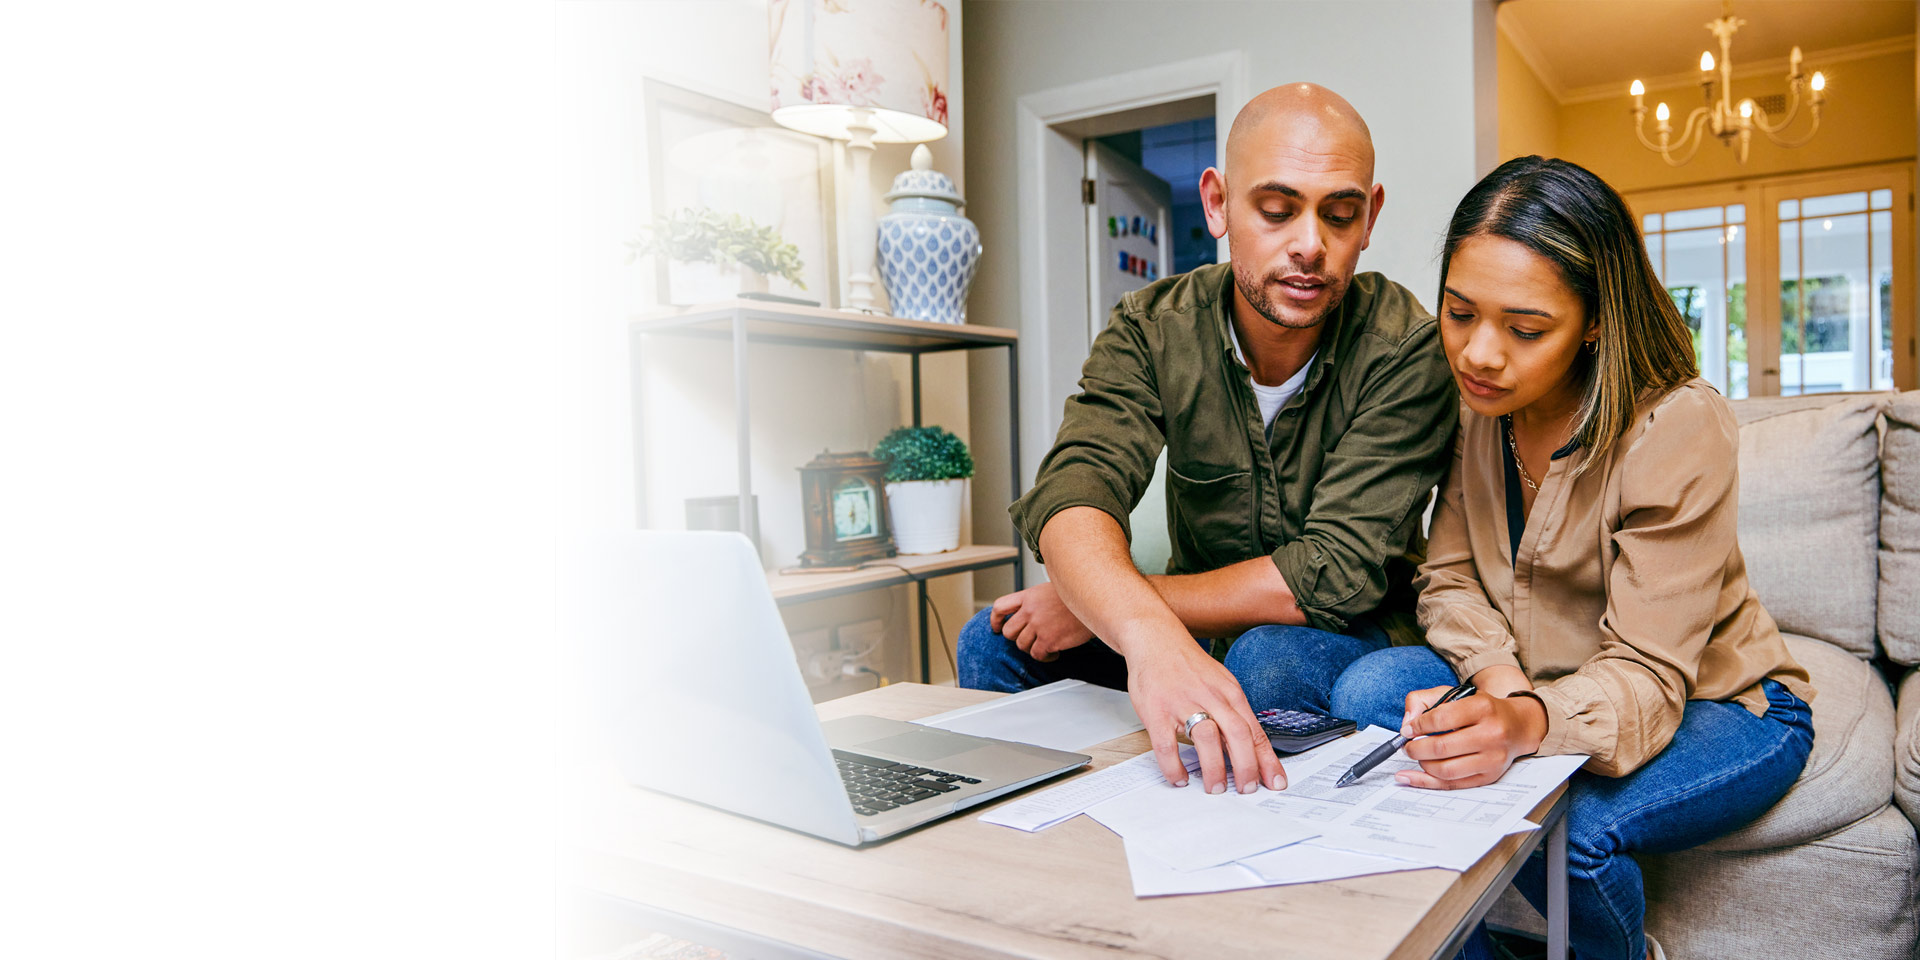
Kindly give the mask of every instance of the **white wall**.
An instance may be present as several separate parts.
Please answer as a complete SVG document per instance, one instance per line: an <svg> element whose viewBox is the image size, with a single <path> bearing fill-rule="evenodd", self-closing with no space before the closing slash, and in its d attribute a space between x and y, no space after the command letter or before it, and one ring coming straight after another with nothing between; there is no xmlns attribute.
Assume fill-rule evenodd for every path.
<svg viewBox="0 0 1920 960"><path fill-rule="evenodd" d="M624 242L637 237L653 217L643 85L652 78L761 111L768 109L768 30L766 0L639 0L621 3L562 3L555 14L560 79L559 128L563 344L560 517L567 527L633 527L642 519L634 438L644 434L648 466L644 477L646 526L669 529L682 527L686 498L730 494L736 489L732 367L726 346L662 336L646 339L642 369L632 370L628 323L658 303L651 262L626 265ZM793 565L804 544L797 469L822 450L868 450L887 430L911 420L907 361L899 356L761 346L751 352L752 480L760 505L763 562L770 568ZM968 437L964 356L949 354L923 360L924 420ZM789 610L792 628L877 616L890 617L896 655L904 652L911 625L898 598L881 593ZM936 166L964 186L964 103L959 9L950 9L949 136L931 144ZM970 614L971 581L964 575L935 583L932 592L950 631ZM875 152L872 191L877 215L894 174L908 167L909 147L892 144ZM904 655L885 663L891 677L904 679ZM636 387L644 413L634 415Z"/></svg>
<svg viewBox="0 0 1920 960"><path fill-rule="evenodd" d="M1018 217L1022 203L1014 154L1016 101L1023 96L1155 65L1229 52L1245 57L1249 95L1292 80L1319 82L1346 97L1369 123L1377 149L1376 179L1386 187L1387 201L1360 270L1382 271L1431 306L1437 281L1437 242L1454 205L1490 163L1493 126L1492 11L1486 0L1369 0L1365 2L1019 2L967 3L965 47L971 106L968 166L973 178L968 213L981 227L987 252L969 305L972 322L1019 328L1025 344L1039 344L1052 324L1084 324L1084 318L1021 316ZM972 377L973 422L982 456L979 504L1005 502L1006 380L998 365L979 364ZM1044 417L1043 428L1022 431L1051 437L1061 415L1057 397L1037 395L1055 385L1037 381L1021 387ZM974 530L980 540L1005 536L1006 521L981 509ZM1023 442L1027 482L1046 448ZM1011 586L1006 578L981 574L982 596ZM1040 366L1023 355L1023 369Z"/></svg>

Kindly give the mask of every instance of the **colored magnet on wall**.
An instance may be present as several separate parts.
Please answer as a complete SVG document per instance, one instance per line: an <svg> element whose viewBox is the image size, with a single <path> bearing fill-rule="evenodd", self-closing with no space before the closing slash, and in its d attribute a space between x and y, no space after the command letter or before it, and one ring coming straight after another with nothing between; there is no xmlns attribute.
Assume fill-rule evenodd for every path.
<svg viewBox="0 0 1920 960"><path fill-rule="evenodd" d="M1152 223L1148 225L1148 239L1157 245L1157 223Z"/></svg>
<svg viewBox="0 0 1920 960"><path fill-rule="evenodd" d="M1110 238L1118 235L1117 222L1115 217L1109 216L1106 220Z"/></svg>
<svg viewBox="0 0 1920 960"><path fill-rule="evenodd" d="M1137 235L1142 232L1143 227L1142 218L1136 216L1132 218L1132 232Z"/></svg>
<svg viewBox="0 0 1920 960"><path fill-rule="evenodd" d="M1118 255L1119 259L1119 269L1124 272L1129 270L1129 263L1130 255L1125 251L1120 251Z"/></svg>

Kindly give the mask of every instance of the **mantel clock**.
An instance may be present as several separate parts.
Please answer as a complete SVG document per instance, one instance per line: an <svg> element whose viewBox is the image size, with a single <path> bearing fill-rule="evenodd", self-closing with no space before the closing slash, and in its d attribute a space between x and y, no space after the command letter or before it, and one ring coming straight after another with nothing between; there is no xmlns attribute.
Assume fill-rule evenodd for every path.
<svg viewBox="0 0 1920 960"><path fill-rule="evenodd" d="M897 555L888 526L883 480L886 464L862 452L837 454L824 451L801 469L807 549L800 556L801 567L848 566Z"/></svg>

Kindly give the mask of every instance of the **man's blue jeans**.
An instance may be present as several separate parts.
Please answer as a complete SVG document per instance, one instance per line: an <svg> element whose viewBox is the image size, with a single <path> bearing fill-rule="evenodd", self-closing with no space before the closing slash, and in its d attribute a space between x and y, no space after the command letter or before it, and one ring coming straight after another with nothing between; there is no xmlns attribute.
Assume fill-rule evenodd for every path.
<svg viewBox="0 0 1920 960"><path fill-rule="evenodd" d="M1388 647L1386 634L1366 620L1355 620L1351 634L1338 634L1302 626L1270 625L1248 630L1235 640L1223 662L1239 681L1253 709L1284 708L1327 713L1335 679L1362 655ZM981 610L961 630L957 653L959 686L1012 693L1068 678L1122 690L1128 689L1125 658L1097 639L1063 652L1053 662L1038 662L990 627L991 610ZM1199 641L1210 649L1212 641Z"/></svg>
<svg viewBox="0 0 1920 960"><path fill-rule="evenodd" d="M1681 723L1665 750L1626 777L1604 777L1581 769L1571 777L1568 834L1570 943L1580 960L1641 960L1646 954L1643 927L1645 904L1641 871L1631 854L1675 851L1699 845L1751 822L1777 802L1800 776L1814 739L1809 707L1775 681L1763 682L1770 709L1758 718L1738 703L1693 700L1686 703ZM1428 647L1396 647L1360 657L1335 683L1331 697L1334 714L1368 724L1400 727L1407 692L1457 683L1451 669ZM1513 884L1545 914L1545 859L1538 852L1518 873ZM1482 927L1462 953L1467 958L1493 957Z"/></svg>

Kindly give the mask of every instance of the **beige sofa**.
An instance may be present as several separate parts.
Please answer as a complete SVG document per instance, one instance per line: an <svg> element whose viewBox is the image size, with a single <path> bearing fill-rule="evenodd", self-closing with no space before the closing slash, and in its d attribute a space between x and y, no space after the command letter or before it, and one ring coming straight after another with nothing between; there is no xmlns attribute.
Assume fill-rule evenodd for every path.
<svg viewBox="0 0 1920 960"><path fill-rule="evenodd" d="M1920 671L1910 668L1920 661L1920 392L1735 400L1740 434L1740 535L1752 582L1819 691L1812 705L1816 739L1803 777L1779 804L1753 824L1698 849L1640 858L1647 882L1648 926L1672 960L1719 958L1920 958L1920 854L1914 823L1920 820ZM1540 933L1544 924L1523 899L1510 889L1489 918L1496 924ZM1904 670L1897 706L1889 674Z"/></svg>

